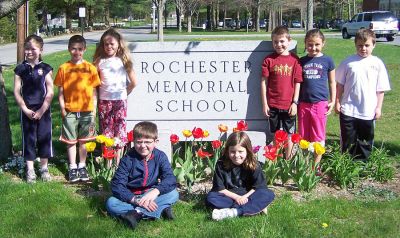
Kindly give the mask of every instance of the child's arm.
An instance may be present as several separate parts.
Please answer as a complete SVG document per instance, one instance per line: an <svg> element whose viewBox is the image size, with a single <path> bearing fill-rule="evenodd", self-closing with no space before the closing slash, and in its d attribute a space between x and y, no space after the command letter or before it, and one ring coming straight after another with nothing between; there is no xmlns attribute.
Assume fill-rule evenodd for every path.
<svg viewBox="0 0 400 238"><path fill-rule="evenodd" d="M383 103L384 95L384 91L379 91L376 93L377 97L377 105L375 111L375 119L379 119L380 118L382 113L381 112L382 107Z"/></svg>
<svg viewBox="0 0 400 238"><path fill-rule="evenodd" d="M328 108L329 108L326 114L327 115L329 115L332 111L335 105L336 101L336 89L335 74L335 70L331 70L328 75L329 83L330 99L328 102Z"/></svg>
<svg viewBox="0 0 400 238"><path fill-rule="evenodd" d="M16 75L15 74L14 81L14 94L16 101L18 105L21 109L24 114L31 120L32 120L35 113L35 112L31 110L28 108L27 107L21 94L21 80L20 76Z"/></svg>
<svg viewBox="0 0 400 238"><path fill-rule="evenodd" d="M335 111L338 115L340 112L341 107L341 103L340 101L344 90L344 86L341 84L340 83L336 83L336 98Z"/></svg>
<svg viewBox="0 0 400 238"><path fill-rule="evenodd" d="M45 79L46 87L47 91L46 96L43 103L41 108L37 111L36 111L34 116L33 119L35 119L40 120L40 119L45 112L47 111L50 106L54 95L53 84L52 75L52 71L51 71L46 75Z"/></svg>
<svg viewBox="0 0 400 238"><path fill-rule="evenodd" d="M261 97L262 105L263 109L262 109L265 116L268 117L269 117L269 110L270 110L268 105L267 96L267 92L268 78L264 77L262 77L261 80Z"/></svg>
<svg viewBox="0 0 400 238"><path fill-rule="evenodd" d="M92 112L94 120L95 120L96 116L97 102L98 102L97 93L97 87L93 89L93 112Z"/></svg>
<svg viewBox="0 0 400 238"><path fill-rule="evenodd" d="M128 77L130 81L129 85L127 87L127 94L129 95L136 86L137 84L137 79L135 71L132 68L128 73Z"/></svg>
<svg viewBox="0 0 400 238"><path fill-rule="evenodd" d="M297 107L299 95L300 89L300 83L295 83L294 93L291 105L289 109L289 115L291 116L295 116L297 113Z"/></svg>
<svg viewBox="0 0 400 238"><path fill-rule="evenodd" d="M58 98L61 111L61 114L63 118L66 116L67 112L65 108L65 104L64 97L63 89L62 87L58 87L59 94Z"/></svg>
<svg viewBox="0 0 400 238"><path fill-rule="evenodd" d="M219 192L232 199L239 205L243 205L247 203L248 201L248 197L256 190L252 189L247 193L246 194L241 196L226 189L220 191Z"/></svg>

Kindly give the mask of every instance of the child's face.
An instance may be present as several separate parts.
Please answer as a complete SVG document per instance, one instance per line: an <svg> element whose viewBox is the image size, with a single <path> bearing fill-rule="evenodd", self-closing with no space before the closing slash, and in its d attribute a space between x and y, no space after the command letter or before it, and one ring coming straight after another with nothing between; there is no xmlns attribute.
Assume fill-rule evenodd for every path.
<svg viewBox="0 0 400 238"><path fill-rule="evenodd" d="M72 43L69 47L68 49L70 53L71 57L71 61L75 63L81 61L83 59L83 55L86 50L86 49L82 43Z"/></svg>
<svg viewBox="0 0 400 238"><path fill-rule="evenodd" d="M245 160L247 156L247 152L246 148L243 147L239 145L235 145L237 146L230 146L228 150L228 153L229 157L233 164L237 165L241 165Z"/></svg>
<svg viewBox="0 0 400 238"><path fill-rule="evenodd" d="M149 159L152 153L152 152L156 146L158 140L147 138L139 138L134 140L134 147L137 152L143 157L141 158Z"/></svg>
<svg viewBox="0 0 400 238"><path fill-rule="evenodd" d="M371 55L373 51L374 47L375 49L375 45L372 40L373 39L368 38L365 42L362 40L357 40L355 46L356 44L356 50L358 55L361 57L365 58Z"/></svg>
<svg viewBox="0 0 400 238"><path fill-rule="evenodd" d="M27 61L34 61L39 59L39 57L42 53L42 49L38 44L33 41L29 41L31 42L27 42L25 45L24 51L25 55Z"/></svg>
<svg viewBox="0 0 400 238"><path fill-rule="evenodd" d="M118 51L119 47L119 43L118 43L117 39L116 39L112 36L106 36L104 39L104 46L103 44L105 54L109 57L112 57L116 55Z"/></svg>
<svg viewBox="0 0 400 238"><path fill-rule="evenodd" d="M322 49L324 45L324 43L322 39L320 37L316 36L312 36L305 40L307 41L305 42L308 55L308 56L313 57L321 56L322 54Z"/></svg>
<svg viewBox="0 0 400 238"><path fill-rule="evenodd" d="M288 48L290 44L290 39L285 35L273 35L272 38L273 47L277 54L288 55L289 53Z"/></svg>

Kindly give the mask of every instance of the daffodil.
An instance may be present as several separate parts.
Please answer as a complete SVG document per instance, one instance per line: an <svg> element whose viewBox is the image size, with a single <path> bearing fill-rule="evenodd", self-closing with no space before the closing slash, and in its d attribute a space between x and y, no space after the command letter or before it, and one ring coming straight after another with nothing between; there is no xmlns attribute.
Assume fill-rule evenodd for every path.
<svg viewBox="0 0 400 238"><path fill-rule="evenodd" d="M205 138L209 136L209 131L205 130L203 132L203 138Z"/></svg>
<svg viewBox="0 0 400 238"><path fill-rule="evenodd" d="M307 141L303 139L301 139L299 144L301 149L308 149L308 148L310 144L311 143Z"/></svg>
<svg viewBox="0 0 400 238"><path fill-rule="evenodd" d="M87 152L92 152L94 151L96 147L96 143L94 142L87 142L86 144L85 142L85 147Z"/></svg>
<svg viewBox="0 0 400 238"><path fill-rule="evenodd" d="M314 144L314 149L315 153L319 155L323 155L326 151L324 147L324 145L323 147L320 143L316 142Z"/></svg>

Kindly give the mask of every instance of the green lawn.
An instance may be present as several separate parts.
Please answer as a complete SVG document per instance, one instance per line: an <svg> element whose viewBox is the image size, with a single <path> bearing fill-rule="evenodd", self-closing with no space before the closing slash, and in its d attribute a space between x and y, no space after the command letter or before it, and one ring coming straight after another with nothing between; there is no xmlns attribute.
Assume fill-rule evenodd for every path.
<svg viewBox="0 0 400 238"><path fill-rule="evenodd" d="M82 185L69 185L59 181L29 185L7 174L0 174L0 219L2 226L0 230L0 237L399 237L400 223L400 198L396 197L376 201L375 197L357 197L353 200L339 199L328 197L321 199L306 199L301 202L294 201L289 192L279 196L271 206L267 215L216 222L210 221L210 212L204 206L204 198L200 196L188 201L181 201L175 206L176 221L170 222L162 221L142 222L134 233L104 214L104 201L109 194L105 193L95 196L88 196L89 187ZM376 145L384 144L390 151L390 155L400 160L400 140L398 122L400 118L400 112L398 108L400 95L399 91L400 65L398 58L400 51L398 46L378 44L374 52L386 63L391 79L392 90L385 95L382 119L377 122L376 131ZM66 174L65 147L58 140L61 122L57 96L55 96L52 106L53 126L53 134L56 156L50 172L54 175ZM21 150L21 135L19 121L19 110L12 95L13 67L4 71L10 116L10 122L13 135L13 146L15 151ZM336 64L354 52L353 40L347 40L328 38L325 53L333 57ZM69 55L67 51L44 56L44 61L50 63L56 73L59 65L69 59ZM333 115L329 117L327 130L329 140L337 141L339 137L338 117ZM299 56L305 55L302 51L304 47L303 39L296 39L298 43ZM95 47L90 45L85 57L90 61ZM327 223L329 227L323 228L321 223Z"/></svg>

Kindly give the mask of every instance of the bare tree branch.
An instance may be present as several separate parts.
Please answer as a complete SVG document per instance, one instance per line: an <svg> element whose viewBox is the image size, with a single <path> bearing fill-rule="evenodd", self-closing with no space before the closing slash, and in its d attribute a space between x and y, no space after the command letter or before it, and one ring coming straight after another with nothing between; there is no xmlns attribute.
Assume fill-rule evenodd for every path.
<svg viewBox="0 0 400 238"><path fill-rule="evenodd" d="M1 18L9 14L10 13L15 11L27 1L25 0L0 0L0 18Z"/></svg>

